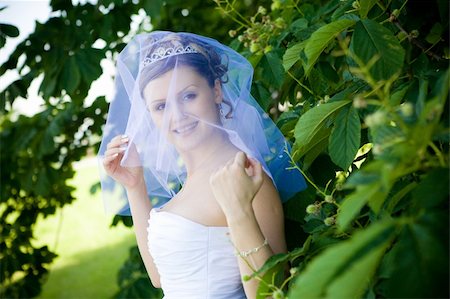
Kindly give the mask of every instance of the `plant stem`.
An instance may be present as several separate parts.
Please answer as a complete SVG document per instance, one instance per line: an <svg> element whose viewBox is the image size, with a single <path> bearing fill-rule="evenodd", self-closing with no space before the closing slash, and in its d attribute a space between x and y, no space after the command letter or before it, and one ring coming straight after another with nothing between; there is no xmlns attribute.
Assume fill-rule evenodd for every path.
<svg viewBox="0 0 450 299"><path fill-rule="evenodd" d="M295 162L290 154L287 149L286 147L285 150L285 151L289 157L293 166L288 169L297 169L303 176L316 190L318 192L324 197L328 194L325 193L317 187L317 186L301 169Z"/></svg>
<svg viewBox="0 0 450 299"><path fill-rule="evenodd" d="M443 156L441 152L436 146L433 142L429 142L429 146L433 149L436 155L437 156L440 163L440 166L445 167L446 167L446 164Z"/></svg>
<svg viewBox="0 0 450 299"><path fill-rule="evenodd" d="M311 90L297 79L290 71L287 71L288 75L292 77L291 78L295 80L297 83L298 84L305 89L311 94L315 97L321 99L321 98L314 94L315 93Z"/></svg>

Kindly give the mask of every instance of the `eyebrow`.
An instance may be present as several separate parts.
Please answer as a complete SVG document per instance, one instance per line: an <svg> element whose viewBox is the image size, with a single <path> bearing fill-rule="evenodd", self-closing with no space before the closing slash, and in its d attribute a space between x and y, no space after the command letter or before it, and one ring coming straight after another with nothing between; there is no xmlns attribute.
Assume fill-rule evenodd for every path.
<svg viewBox="0 0 450 299"><path fill-rule="evenodd" d="M198 87L198 86L194 84L191 84L185 87L176 94L179 95L185 91L187 89L192 86L199 88ZM150 101L150 104L158 103L162 102L166 102L166 99L158 99L156 100Z"/></svg>

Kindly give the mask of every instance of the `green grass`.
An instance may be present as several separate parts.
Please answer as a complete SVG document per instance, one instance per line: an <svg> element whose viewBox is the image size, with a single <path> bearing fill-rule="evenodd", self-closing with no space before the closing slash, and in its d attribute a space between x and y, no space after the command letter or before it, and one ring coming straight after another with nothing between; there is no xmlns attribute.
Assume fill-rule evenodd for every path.
<svg viewBox="0 0 450 299"><path fill-rule="evenodd" d="M38 221L36 229L36 245L48 245L50 250L58 254L50 269L50 273L41 293L38 298L69 298L84 299L93 298L97 299L104 298L111 298L118 289L116 282L118 270L126 259L128 255L129 248L135 244L135 240L132 230L121 225L116 227L110 227L112 216L104 213L100 192L93 195L89 193L89 189L98 179L97 163L85 162L80 165L76 175L71 183L76 189L75 194L76 200L70 205L66 206L55 215Z"/></svg>

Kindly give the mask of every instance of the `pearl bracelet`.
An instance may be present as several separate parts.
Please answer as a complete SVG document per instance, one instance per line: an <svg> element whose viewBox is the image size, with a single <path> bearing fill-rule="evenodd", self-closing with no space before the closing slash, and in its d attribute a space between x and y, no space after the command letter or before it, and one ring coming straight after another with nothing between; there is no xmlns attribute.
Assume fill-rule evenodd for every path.
<svg viewBox="0 0 450 299"><path fill-rule="evenodd" d="M257 252L264 247L268 245L268 243L267 239L265 239L263 244L259 246L254 248L247 251L241 251L236 253L237 256L243 257L247 257L252 254Z"/></svg>

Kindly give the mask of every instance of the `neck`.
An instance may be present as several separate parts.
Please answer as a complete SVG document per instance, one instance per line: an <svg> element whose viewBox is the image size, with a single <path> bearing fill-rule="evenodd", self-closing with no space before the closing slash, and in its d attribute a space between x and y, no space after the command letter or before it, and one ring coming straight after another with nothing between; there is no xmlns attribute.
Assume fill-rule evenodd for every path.
<svg viewBox="0 0 450 299"><path fill-rule="evenodd" d="M181 157L185 163L187 172L187 178L200 174L208 174L215 170L229 160L231 152L235 152L238 150L231 142L228 138L227 134L225 132L222 134L214 134L213 140L209 140L192 151L186 152L180 152Z"/></svg>

